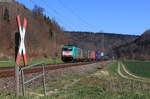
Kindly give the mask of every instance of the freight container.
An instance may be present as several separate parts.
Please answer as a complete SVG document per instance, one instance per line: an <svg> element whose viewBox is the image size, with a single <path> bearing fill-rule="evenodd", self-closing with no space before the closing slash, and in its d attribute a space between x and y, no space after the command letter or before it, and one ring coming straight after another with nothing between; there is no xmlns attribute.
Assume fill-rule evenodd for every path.
<svg viewBox="0 0 150 99"><path fill-rule="evenodd" d="M96 52L92 50L90 54L90 58L93 60L97 59L96 58Z"/></svg>
<svg viewBox="0 0 150 99"><path fill-rule="evenodd" d="M100 51L96 51L96 60L100 60L101 54L100 56Z"/></svg>
<svg viewBox="0 0 150 99"><path fill-rule="evenodd" d="M76 55L75 59L78 60L82 59L82 49L81 48L77 48L76 51L77 54Z"/></svg>

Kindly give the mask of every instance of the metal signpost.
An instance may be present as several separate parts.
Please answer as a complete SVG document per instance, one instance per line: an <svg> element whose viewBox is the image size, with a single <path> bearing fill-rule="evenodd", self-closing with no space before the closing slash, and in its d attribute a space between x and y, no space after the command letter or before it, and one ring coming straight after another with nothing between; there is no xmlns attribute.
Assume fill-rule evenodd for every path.
<svg viewBox="0 0 150 99"><path fill-rule="evenodd" d="M16 60L15 72L16 84L16 96L19 96L19 69L20 61L22 53L23 51L23 57L24 65L27 65L27 59L26 54L24 41L26 29L27 27L27 22L26 18L24 18L24 22L23 29L22 28L19 14L17 17L17 20L20 34L21 41L20 42L19 49Z"/></svg>

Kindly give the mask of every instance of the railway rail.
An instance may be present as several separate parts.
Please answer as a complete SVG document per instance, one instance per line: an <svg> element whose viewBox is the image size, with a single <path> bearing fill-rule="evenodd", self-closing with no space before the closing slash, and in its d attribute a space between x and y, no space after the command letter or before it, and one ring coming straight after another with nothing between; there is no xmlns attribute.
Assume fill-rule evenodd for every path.
<svg viewBox="0 0 150 99"><path fill-rule="evenodd" d="M45 69L46 70L54 70L62 68L72 67L75 66L79 66L88 64L97 63L95 62L81 62L77 63L71 63L57 64L46 64ZM15 67L0 67L0 78L8 77L15 76ZM25 70L25 74L27 74L39 72L43 69L42 68L41 66L39 66L29 69ZM20 67L21 69L21 66Z"/></svg>

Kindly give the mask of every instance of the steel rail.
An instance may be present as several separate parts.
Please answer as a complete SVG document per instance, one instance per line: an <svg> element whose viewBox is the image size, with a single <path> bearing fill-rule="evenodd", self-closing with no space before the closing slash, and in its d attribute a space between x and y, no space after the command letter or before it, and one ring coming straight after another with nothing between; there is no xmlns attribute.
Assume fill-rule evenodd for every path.
<svg viewBox="0 0 150 99"><path fill-rule="evenodd" d="M47 65L45 66L45 70L54 70L58 69L71 67L80 66L88 64L97 63L95 62L81 62L77 63L73 63L61 64L53 64ZM0 67L0 78L9 77L15 76L15 68L13 67ZM38 66L32 69L28 69L28 68L24 71L26 75L27 74L33 73L40 72L42 67Z"/></svg>

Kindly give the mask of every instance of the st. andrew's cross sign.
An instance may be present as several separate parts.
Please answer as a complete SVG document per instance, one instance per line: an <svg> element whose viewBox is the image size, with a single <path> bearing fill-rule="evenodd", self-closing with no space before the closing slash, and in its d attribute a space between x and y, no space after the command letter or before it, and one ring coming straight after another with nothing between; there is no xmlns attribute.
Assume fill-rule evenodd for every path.
<svg viewBox="0 0 150 99"><path fill-rule="evenodd" d="M23 57L24 65L27 65L27 59L25 47L24 41L26 29L27 27L27 21L25 17L24 20L24 24L22 29L20 18L19 14L17 17L17 20L20 34L21 41L20 42L19 49L16 60L16 64L19 65L20 65L21 54L22 55L23 53Z"/></svg>

